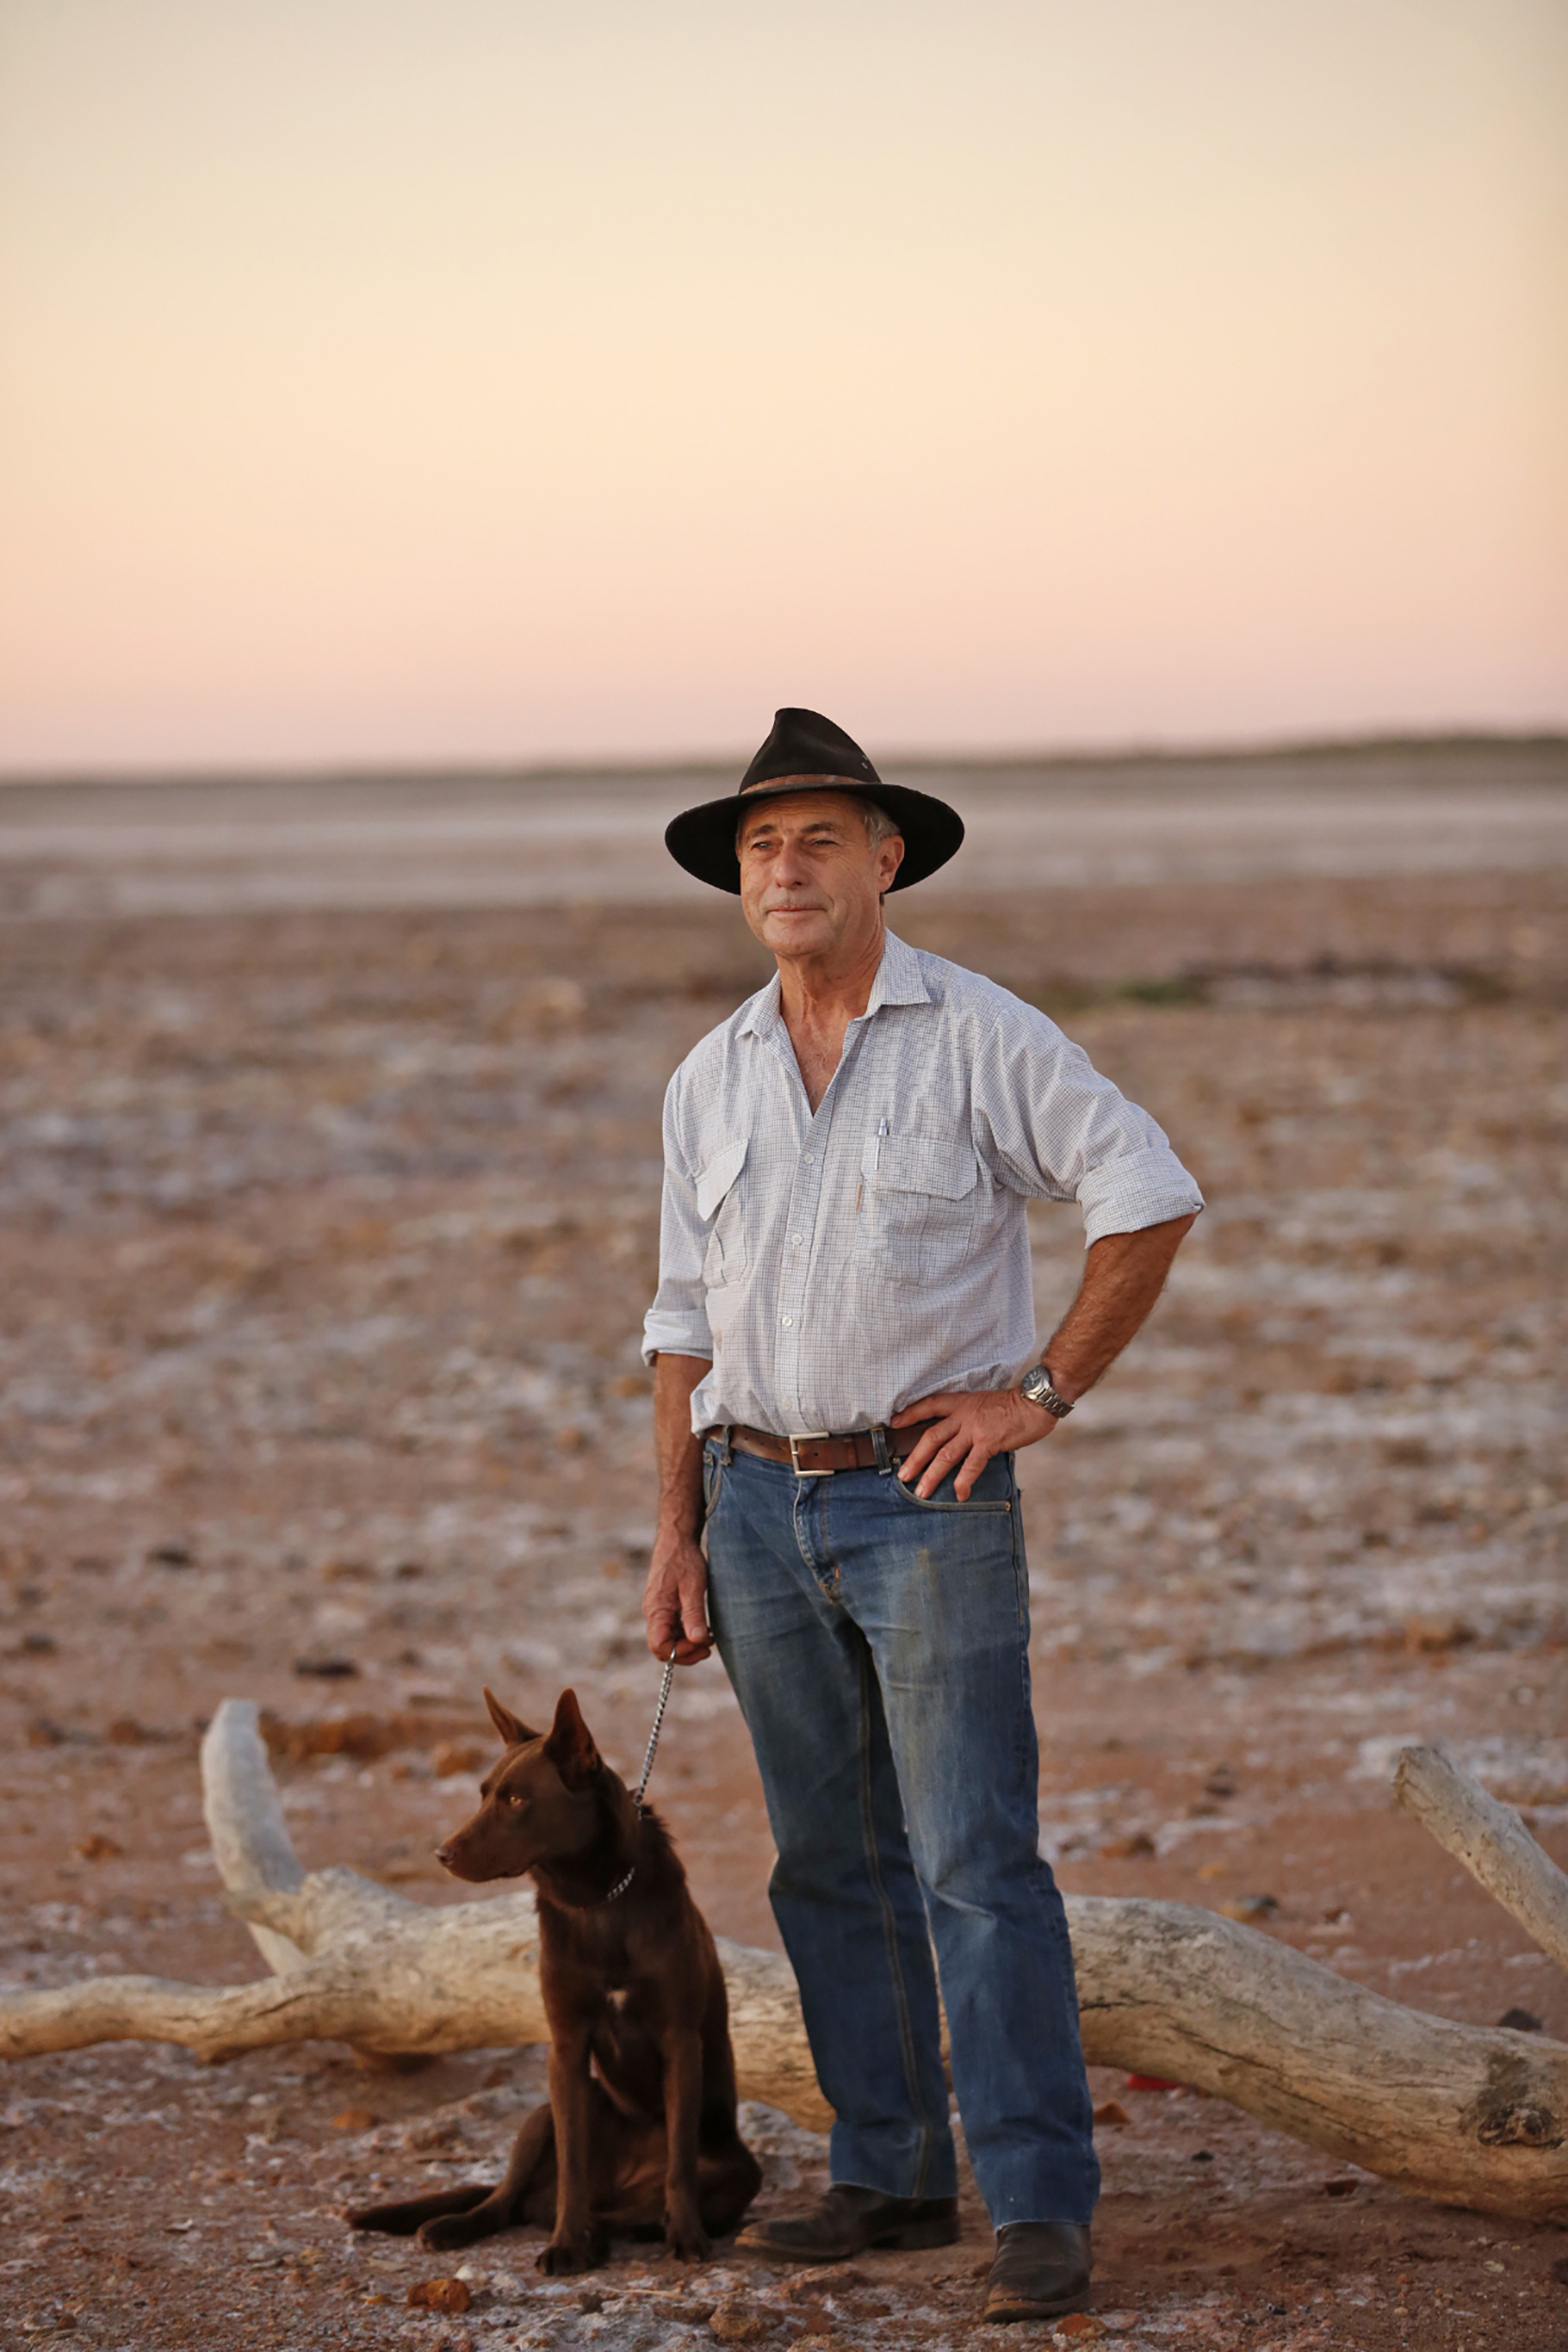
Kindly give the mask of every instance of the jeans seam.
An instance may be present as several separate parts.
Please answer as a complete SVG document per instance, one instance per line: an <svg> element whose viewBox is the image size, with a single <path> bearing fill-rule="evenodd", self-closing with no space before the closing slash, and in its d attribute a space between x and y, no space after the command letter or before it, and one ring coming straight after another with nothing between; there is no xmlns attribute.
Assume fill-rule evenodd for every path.
<svg viewBox="0 0 1568 2352"><path fill-rule="evenodd" d="M909 2001L898 1951L896 1918L881 1877L872 1807L870 1678L874 1671L869 1646L862 1636L859 1656L861 1696L860 1763L862 1826L868 1876L881 1911L888 1961L898 2019L906 2088L913 2112L921 2113L922 2104ZM925 2195L932 2152L932 2131L928 2121L922 2123L914 2185L909 2194L917 2199Z"/></svg>
<svg viewBox="0 0 1568 2352"><path fill-rule="evenodd" d="M1029 1651L1028 1572L1021 1511L1014 1511L1012 1525L1012 1558L1015 1584L1015 1606L1019 1642L1020 1706L1018 1756L1018 1772L1021 1788L1034 1804L1037 1826L1038 1789L1037 1781L1034 1790L1029 1789L1028 1754L1028 1733L1025 1726L1034 1723ZM1016 1470L1014 1475L1016 1496Z"/></svg>
<svg viewBox="0 0 1568 2352"><path fill-rule="evenodd" d="M792 1525L802 1562L820 1593L836 1607L842 1606L842 1569L840 1562L832 1551L826 1521L826 1496L823 1490L832 1481L820 1480L798 1480L796 1495L792 1506ZM813 1552L819 1547L808 1545L803 1536L801 1512L817 1506L821 1518L821 1549L828 1556L830 1571L826 1576Z"/></svg>
<svg viewBox="0 0 1568 2352"><path fill-rule="evenodd" d="M905 1502L918 1511L958 1516L1003 1516L1012 1513L1013 1507L1009 1501L979 1501L942 1502L919 1496L910 1483L900 1478L898 1483Z"/></svg>

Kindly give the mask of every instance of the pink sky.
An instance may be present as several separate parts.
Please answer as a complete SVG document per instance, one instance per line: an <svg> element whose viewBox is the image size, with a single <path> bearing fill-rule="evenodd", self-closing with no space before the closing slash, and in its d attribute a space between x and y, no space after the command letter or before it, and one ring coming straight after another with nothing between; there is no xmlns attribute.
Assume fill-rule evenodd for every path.
<svg viewBox="0 0 1568 2352"><path fill-rule="evenodd" d="M1568 723L1568 11L1547 0L1029 0L1029 5L713 5L388 0L8 0L0 23L0 770L657 755L751 748L779 701L817 703L881 749L1212 739L1371 728Z"/></svg>

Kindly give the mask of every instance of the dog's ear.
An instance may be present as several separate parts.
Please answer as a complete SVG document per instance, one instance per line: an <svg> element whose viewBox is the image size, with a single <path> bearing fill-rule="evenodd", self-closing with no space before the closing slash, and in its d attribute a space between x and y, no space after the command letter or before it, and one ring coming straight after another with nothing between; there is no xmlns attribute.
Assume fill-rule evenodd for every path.
<svg viewBox="0 0 1568 2352"><path fill-rule="evenodd" d="M546 1740L544 1751L568 1786L581 1785L600 1768L601 1758L582 1716L574 1690L567 1688L561 1694L551 1730Z"/></svg>
<svg viewBox="0 0 1568 2352"><path fill-rule="evenodd" d="M508 1746L526 1744L538 1738L539 1734L526 1725L515 1715L485 1686L483 1695L492 1721L502 1740Z"/></svg>

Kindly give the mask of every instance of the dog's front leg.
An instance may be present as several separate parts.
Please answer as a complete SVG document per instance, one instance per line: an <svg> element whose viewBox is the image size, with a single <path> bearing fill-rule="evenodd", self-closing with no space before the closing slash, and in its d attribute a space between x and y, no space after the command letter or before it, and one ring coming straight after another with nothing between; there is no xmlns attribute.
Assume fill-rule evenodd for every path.
<svg viewBox="0 0 1568 2352"><path fill-rule="evenodd" d="M592 2095L589 2031L583 2030L559 2036L552 2044L549 2064L550 2104L554 2119L558 2176L556 2220L553 2235L537 2259L537 2267L556 2276L594 2267L605 2260L606 2245L594 2232L590 2177L590 2137Z"/></svg>
<svg viewBox="0 0 1568 2352"><path fill-rule="evenodd" d="M698 2199L699 2132L703 2082L702 2039L698 2028L682 2026L669 2028L664 2050L664 2096L667 2149L665 2229L668 2245L678 2260L704 2261L711 2255L711 2244L703 2224Z"/></svg>

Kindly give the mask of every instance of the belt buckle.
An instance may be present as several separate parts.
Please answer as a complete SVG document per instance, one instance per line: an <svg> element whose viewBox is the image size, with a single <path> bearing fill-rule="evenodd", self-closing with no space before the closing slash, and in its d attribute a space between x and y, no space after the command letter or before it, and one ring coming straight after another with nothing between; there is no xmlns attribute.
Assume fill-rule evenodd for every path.
<svg viewBox="0 0 1568 2352"><path fill-rule="evenodd" d="M824 1439L832 1434L827 1431L790 1433L787 1438L792 1469L798 1477L819 1477L832 1474L832 1470L826 1469L814 1470L805 1469L799 1459L799 1448L801 1443Z"/></svg>

